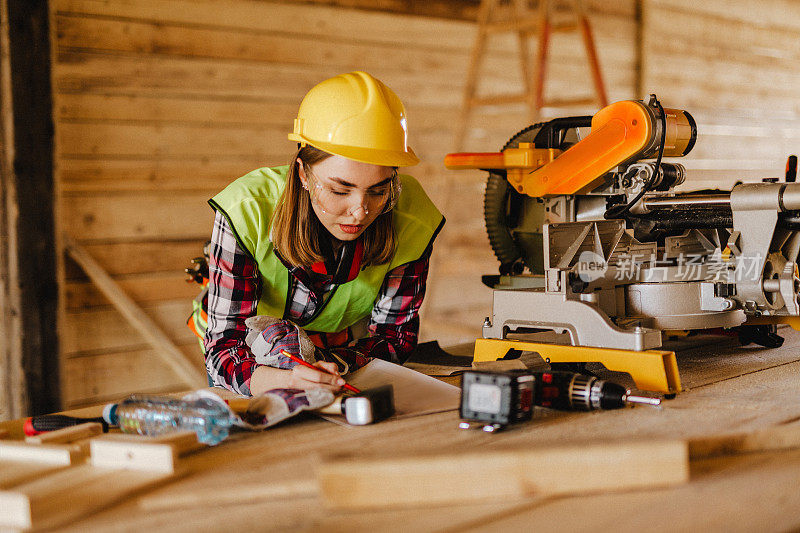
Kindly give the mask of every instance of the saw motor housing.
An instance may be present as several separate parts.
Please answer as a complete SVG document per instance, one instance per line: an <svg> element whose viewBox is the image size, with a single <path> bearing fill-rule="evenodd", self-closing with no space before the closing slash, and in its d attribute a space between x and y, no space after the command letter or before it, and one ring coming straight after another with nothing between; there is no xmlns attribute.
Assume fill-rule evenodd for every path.
<svg viewBox="0 0 800 533"><path fill-rule="evenodd" d="M488 169L485 215L490 242L500 262L500 276L485 276L493 287L493 311L482 327L484 339L506 339L509 335L547 330L568 334L571 345L641 351L661 347L664 330L698 330L787 322L799 316L797 259L800 248L800 184L774 181L736 185L733 189L676 193L675 188L686 180L686 169L680 164L662 159L686 156L696 144L697 124L686 110L663 108L653 95L648 101L623 101L605 107L592 117L568 117L530 126L515 136L499 153L449 153L444 162L449 169Z"/></svg>

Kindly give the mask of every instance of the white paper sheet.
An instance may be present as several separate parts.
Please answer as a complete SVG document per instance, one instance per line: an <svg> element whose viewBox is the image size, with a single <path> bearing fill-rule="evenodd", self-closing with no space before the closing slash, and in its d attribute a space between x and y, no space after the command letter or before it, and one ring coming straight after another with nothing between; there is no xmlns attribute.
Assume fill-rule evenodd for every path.
<svg viewBox="0 0 800 533"><path fill-rule="evenodd" d="M405 367L378 359L374 359L360 369L346 376L347 382L356 387L363 390L389 384L393 385L396 415L392 418L402 418L458 409L460 400L460 388ZM343 417L329 417L333 420Z"/></svg>

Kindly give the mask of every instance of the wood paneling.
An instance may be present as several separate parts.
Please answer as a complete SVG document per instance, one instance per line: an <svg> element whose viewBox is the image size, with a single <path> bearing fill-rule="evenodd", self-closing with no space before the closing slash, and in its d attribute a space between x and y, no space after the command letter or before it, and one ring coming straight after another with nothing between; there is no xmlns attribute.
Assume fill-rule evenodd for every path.
<svg viewBox="0 0 800 533"><path fill-rule="evenodd" d="M93 120L150 121L212 125L233 125L254 127L260 125L272 125L282 129L296 117L296 103L276 102L266 99L242 100L221 100L210 97L199 97L191 100L185 96L174 97L145 94L133 95L117 95L77 93L79 94L61 94L57 111L61 120Z"/></svg>
<svg viewBox="0 0 800 533"><path fill-rule="evenodd" d="M108 239L199 239L209 234L214 215L206 202L209 195L203 192L177 192L166 195L155 192L144 192L137 194L105 195L97 194L78 196L69 196L65 198L64 217L70 221L70 228L81 240Z"/></svg>
<svg viewBox="0 0 800 533"><path fill-rule="evenodd" d="M74 159L61 158L60 174L64 192L69 193L128 191L209 191L208 197L217 192L230 182L232 176L240 176L264 164L263 159L257 157L247 158L233 158L219 157L211 159L205 156L191 163L191 172L187 172L187 163L183 160L146 159L114 159L108 158ZM291 157L283 155L284 160ZM277 155L274 159L279 162Z"/></svg>
<svg viewBox="0 0 800 533"><path fill-rule="evenodd" d="M227 128L217 127L212 130L203 127L180 125L105 124L95 120L80 122L62 122L58 139L64 157L89 156L118 156L126 158L193 158L226 156L247 158L264 157L291 150L293 144L286 139L285 132L257 126L251 127L240 126Z"/></svg>
<svg viewBox="0 0 800 533"><path fill-rule="evenodd" d="M138 303L153 302L183 298L190 302L198 291L195 286L184 282L185 276L181 273L161 273L145 274L133 276L117 276L115 281L122 289ZM111 304L95 287L93 283L88 282L72 282L66 283L65 292L65 304L68 310L82 310Z"/></svg>
<svg viewBox="0 0 800 533"><path fill-rule="evenodd" d="M141 347L135 349L67 357L64 361L64 393L67 398L66 407L71 408L108 401L117 401L132 393L154 393L176 389L176 377L163 363L151 347ZM179 344L181 350L189 361L203 372L204 367L196 340Z"/></svg>
<svg viewBox="0 0 800 533"><path fill-rule="evenodd" d="M76 310L66 316L65 332L61 340L63 353L68 356L82 352L100 353L121 348L139 348L145 344L142 335L123 318L121 314L109 306L102 306L84 310ZM187 326L187 320L191 310L191 300L184 297L177 300L168 300L142 304L145 313L153 320L177 343L188 343L196 338ZM201 356L197 353L198 361Z"/></svg>
<svg viewBox="0 0 800 533"><path fill-rule="evenodd" d="M776 0L757 3L740 3L717 0L697 4L683 0L676 1L653 0L645 3L643 32L645 61L644 84L648 91L657 93L664 104L685 109L696 118L699 138L693 152L682 161L689 171L689 178L682 188L709 187L730 187L736 182L783 176L787 156L797 152L800 139L800 96L795 89L800 81L796 66L800 53L796 36L798 24L791 14L799 9L794 3Z"/></svg>
<svg viewBox="0 0 800 533"><path fill-rule="evenodd" d="M175 265L185 263L188 267L190 259L202 255L202 247L209 237L204 233L202 239L176 240L169 240L161 239L157 240L126 242L102 242L94 244L85 244L84 248L97 262L104 269L118 275L145 274L175 272ZM66 280L83 280L87 278L72 259L67 258L66 265Z"/></svg>

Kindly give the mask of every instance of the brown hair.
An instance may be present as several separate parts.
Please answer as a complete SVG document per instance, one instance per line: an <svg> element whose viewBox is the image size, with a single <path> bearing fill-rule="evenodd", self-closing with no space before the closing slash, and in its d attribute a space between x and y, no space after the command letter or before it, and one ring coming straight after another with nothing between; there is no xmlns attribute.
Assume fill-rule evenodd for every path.
<svg viewBox="0 0 800 533"><path fill-rule="evenodd" d="M298 150L292 158L289 168L286 185L273 214L271 222L271 228L273 244L283 258L294 265L306 268L319 261L324 261L320 240L324 238L333 238L320 222L313 210L309 193L303 189L299 174L298 158L308 167L333 155L308 145ZM378 216L364 231L360 237L364 247L362 266L378 265L389 262L394 254L396 242L393 225L393 211Z"/></svg>

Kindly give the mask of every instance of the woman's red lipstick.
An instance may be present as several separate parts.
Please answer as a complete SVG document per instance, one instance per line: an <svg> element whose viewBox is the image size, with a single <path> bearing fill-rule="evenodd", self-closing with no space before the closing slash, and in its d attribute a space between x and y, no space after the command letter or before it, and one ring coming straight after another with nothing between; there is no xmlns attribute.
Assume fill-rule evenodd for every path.
<svg viewBox="0 0 800 533"><path fill-rule="evenodd" d="M361 225L353 225L339 224L340 228L344 233L353 234L357 233L361 230L363 226Z"/></svg>

